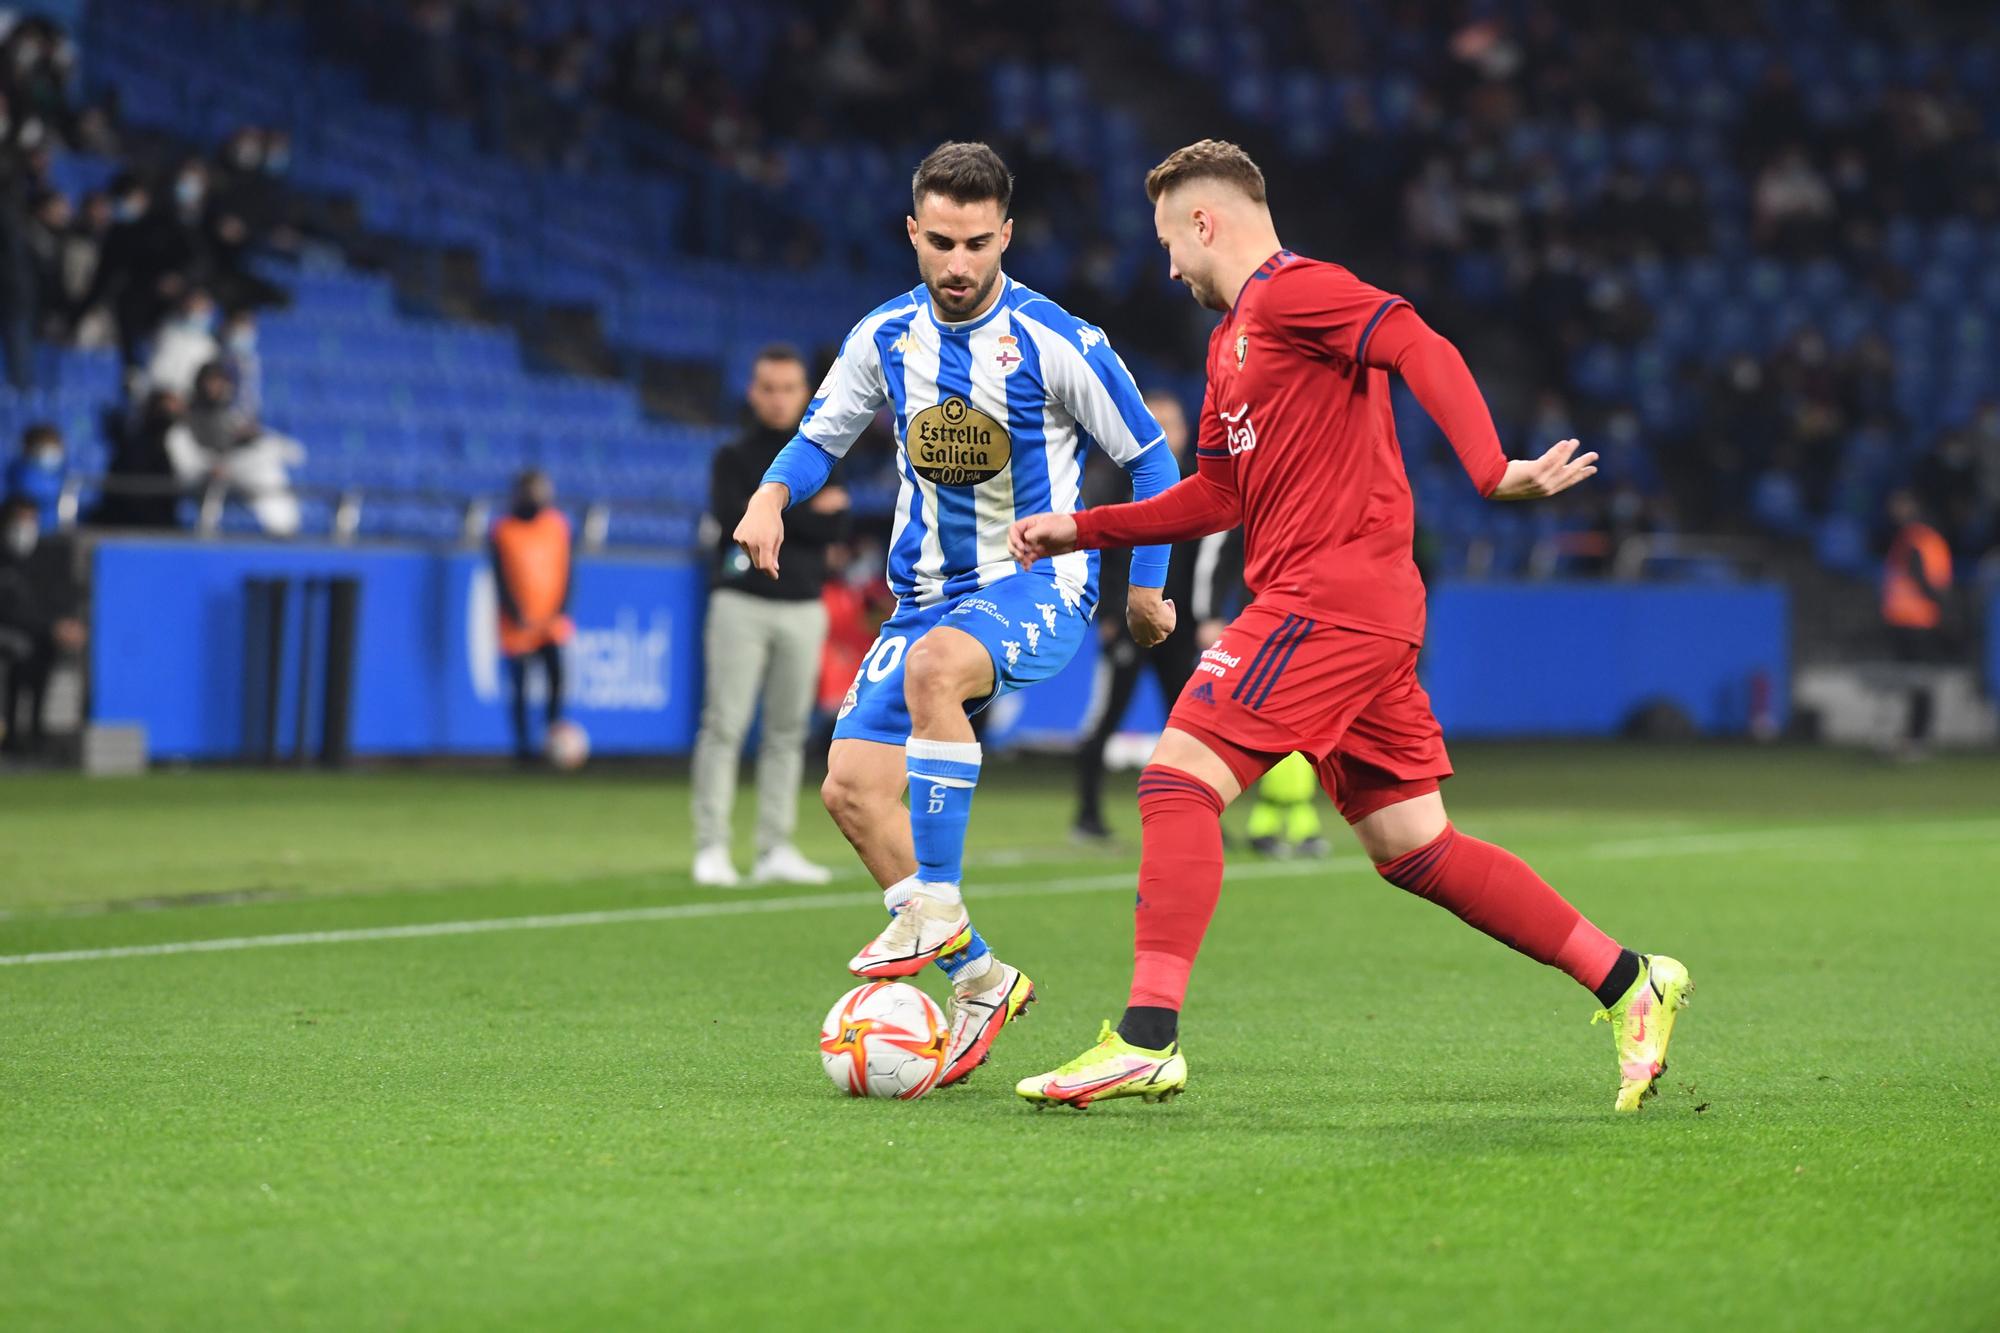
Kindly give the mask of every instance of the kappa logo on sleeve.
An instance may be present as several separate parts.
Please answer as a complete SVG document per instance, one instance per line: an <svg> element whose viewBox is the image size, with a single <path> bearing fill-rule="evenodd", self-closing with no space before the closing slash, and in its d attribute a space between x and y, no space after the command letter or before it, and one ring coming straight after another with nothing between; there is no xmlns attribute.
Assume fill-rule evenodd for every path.
<svg viewBox="0 0 2000 1333"><path fill-rule="evenodd" d="M1105 335L1098 329L1088 326L1080 326L1077 332L1078 341L1083 352L1087 354L1104 341Z"/></svg>

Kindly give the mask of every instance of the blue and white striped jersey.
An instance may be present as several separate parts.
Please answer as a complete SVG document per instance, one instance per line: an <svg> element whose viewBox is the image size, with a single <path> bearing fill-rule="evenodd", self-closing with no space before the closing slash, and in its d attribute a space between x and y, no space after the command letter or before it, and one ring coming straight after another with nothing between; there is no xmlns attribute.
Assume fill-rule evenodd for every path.
<svg viewBox="0 0 2000 1333"><path fill-rule="evenodd" d="M926 605L969 592L1018 571L1008 555L1007 534L1014 519L1042 512L1071 513L1081 508L1080 483L1085 450L1093 441L1132 475L1135 499L1159 493L1178 481L1178 469L1128 370L1098 329L1003 275L1001 295L982 317L956 324L937 318L924 285L877 307L854 327L816 393L798 431L764 478L788 484L794 504L814 492L882 407L892 409L901 484L887 564L889 584L898 597ZM1054 558L1053 576L1080 598L1095 599L1095 554L1081 551ZM1167 568L1167 547L1134 550L1131 581L1140 586L1162 586Z"/></svg>

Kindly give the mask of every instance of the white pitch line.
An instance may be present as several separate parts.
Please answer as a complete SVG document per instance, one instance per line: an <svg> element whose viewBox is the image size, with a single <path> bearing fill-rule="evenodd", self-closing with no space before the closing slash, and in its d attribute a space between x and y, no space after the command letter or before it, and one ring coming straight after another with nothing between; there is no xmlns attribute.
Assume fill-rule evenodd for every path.
<svg viewBox="0 0 2000 1333"><path fill-rule="evenodd" d="M853 905L862 894L856 891L764 899L750 898L626 909L210 939L144 945L0 955L0 967L247 950L291 946L352 943L829 909ZM1760 848L1766 850L1803 849L1815 845L1805 839L1841 829L1803 827L1604 841L1578 849L1587 857L1629 860L1677 853L1698 855ZM1136 887L1136 868L1097 876L980 886L976 898L1046 896ZM1356 858L1325 862L1256 863L1228 869L1227 880L1300 877L1318 873L1350 873L1372 868ZM2000 826L2000 821L1912 820L1897 826L1898 831L1947 836L1982 836Z"/></svg>
<svg viewBox="0 0 2000 1333"><path fill-rule="evenodd" d="M851 907L864 898L859 891L774 898L749 898L636 908L235 937L0 956L0 967L221 952L310 945L325 945L775 913ZM1137 869L1114 874L1056 880L981 886L976 898L1045 896L1135 887ZM1254 864L1227 872L1232 880L1304 876L1311 873L1340 873L1362 869L1357 861L1321 863Z"/></svg>

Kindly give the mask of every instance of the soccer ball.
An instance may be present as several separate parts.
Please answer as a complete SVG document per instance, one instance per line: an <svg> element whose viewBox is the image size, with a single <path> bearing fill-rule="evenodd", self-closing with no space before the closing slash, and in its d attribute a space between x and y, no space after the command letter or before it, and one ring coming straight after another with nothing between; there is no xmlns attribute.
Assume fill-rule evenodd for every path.
<svg viewBox="0 0 2000 1333"><path fill-rule="evenodd" d="M561 770L572 771L581 767L588 758L590 746L588 734L579 724L566 720L558 720L549 727L546 739L547 756L552 765Z"/></svg>
<svg viewBox="0 0 2000 1333"><path fill-rule="evenodd" d="M830 1081L852 1096L914 1100L929 1092L943 1073L950 1039L945 1017L938 1005L920 989L902 982L873 981L854 988L836 1002L823 1023L820 1042L821 1061Z"/></svg>

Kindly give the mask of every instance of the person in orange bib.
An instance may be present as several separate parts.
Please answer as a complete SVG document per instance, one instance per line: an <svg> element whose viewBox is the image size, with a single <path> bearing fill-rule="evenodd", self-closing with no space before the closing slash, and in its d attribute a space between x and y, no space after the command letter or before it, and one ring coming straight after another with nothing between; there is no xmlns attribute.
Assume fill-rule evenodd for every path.
<svg viewBox="0 0 2000 1333"><path fill-rule="evenodd" d="M1947 618L1947 602L1952 582L1952 563L1949 545L1937 529L1926 522L1916 497L1908 491L1897 491L1888 498L1887 513L1893 533L1883 572L1880 608L1897 660L1919 666L1949 659L1952 647ZM1918 682L1910 689L1903 752L1907 756L1919 755L1928 741L1935 709L1930 683Z"/></svg>
<svg viewBox="0 0 2000 1333"><path fill-rule="evenodd" d="M511 686L511 714L516 758L530 762L539 754L529 738L527 700L528 664L540 660L546 681L544 733L563 716L563 667L561 649L574 635L574 625L567 612L572 584L572 535L569 522L554 505L554 487L548 475L538 470L527 470L516 479L509 513L493 523L488 542L499 607L499 643L508 661Z"/></svg>

